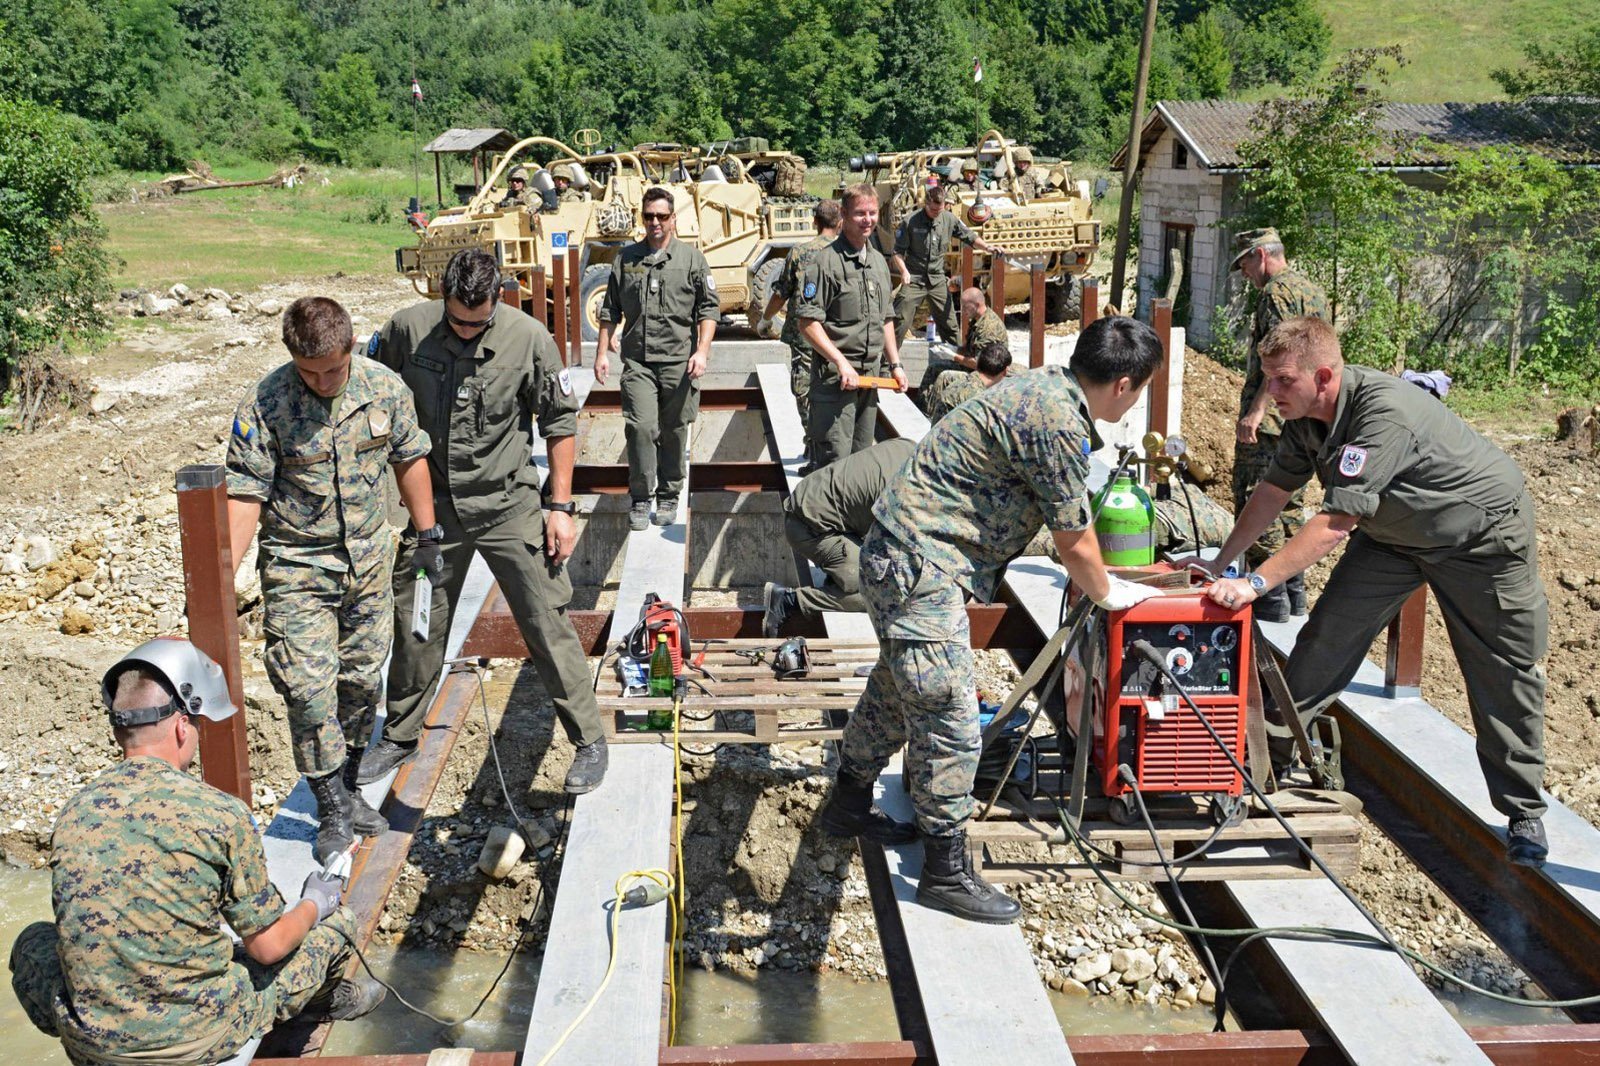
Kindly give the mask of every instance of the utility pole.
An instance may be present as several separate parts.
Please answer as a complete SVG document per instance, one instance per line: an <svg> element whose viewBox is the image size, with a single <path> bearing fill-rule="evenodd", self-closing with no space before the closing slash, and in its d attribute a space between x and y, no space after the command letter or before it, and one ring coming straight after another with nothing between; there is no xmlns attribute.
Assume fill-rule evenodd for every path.
<svg viewBox="0 0 1600 1066"><path fill-rule="evenodd" d="M1143 27L1138 59L1130 128L1123 171L1123 182L1113 263L1111 304L1124 311L1130 311L1123 304L1123 286L1129 240L1135 177L1139 160L1144 108L1158 0L1145 0Z"/></svg>

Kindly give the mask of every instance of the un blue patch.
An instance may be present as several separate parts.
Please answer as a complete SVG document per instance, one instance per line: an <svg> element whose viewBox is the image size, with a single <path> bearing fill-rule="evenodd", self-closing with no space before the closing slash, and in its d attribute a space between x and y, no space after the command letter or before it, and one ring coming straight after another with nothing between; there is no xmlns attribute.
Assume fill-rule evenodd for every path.
<svg viewBox="0 0 1600 1066"><path fill-rule="evenodd" d="M817 290L816 282L807 282L803 290L803 297L808 300L815 298Z"/></svg>
<svg viewBox="0 0 1600 1066"><path fill-rule="evenodd" d="M380 348L380 335L377 331L370 335L367 347L367 357L376 359Z"/></svg>

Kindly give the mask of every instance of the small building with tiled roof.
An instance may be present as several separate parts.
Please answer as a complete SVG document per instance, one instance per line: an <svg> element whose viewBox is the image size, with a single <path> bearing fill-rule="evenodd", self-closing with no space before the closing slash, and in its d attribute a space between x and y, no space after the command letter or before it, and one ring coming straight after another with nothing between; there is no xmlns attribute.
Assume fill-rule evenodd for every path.
<svg viewBox="0 0 1600 1066"><path fill-rule="evenodd" d="M1242 214L1241 185L1246 168L1238 147L1258 135L1253 123L1260 105L1244 101L1159 101L1150 112L1139 139L1140 219L1137 296L1141 307L1167 291L1174 252L1183 260L1183 275L1174 305L1174 325L1187 327L1190 343L1205 349L1212 342L1212 310L1229 299L1229 254L1234 232L1222 220ZM1449 151L1490 147L1518 148L1534 152L1567 166L1600 167L1600 101L1554 99L1520 102L1381 104L1376 124L1398 144L1394 159L1379 163L1413 185L1438 187L1440 172L1450 169ZM1113 159L1112 166L1120 170L1128 148L1125 143Z"/></svg>

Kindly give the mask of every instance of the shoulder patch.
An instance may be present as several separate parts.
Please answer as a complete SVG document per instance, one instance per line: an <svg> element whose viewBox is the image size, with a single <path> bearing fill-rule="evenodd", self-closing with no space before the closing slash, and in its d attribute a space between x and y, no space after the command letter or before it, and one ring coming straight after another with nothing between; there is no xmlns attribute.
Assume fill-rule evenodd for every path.
<svg viewBox="0 0 1600 1066"><path fill-rule="evenodd" d="M716 293L717 289L714 275L708 270L705 275L705 281L706 289L712 293Z"/></svg>
<svg viewBox="0 0 1600 1066"><path fill-rule="evenodd" d="M1354 477L1360 474L1364 468L1368 453L1367 449L1348 444L1343 450L1341 454L1338 467L1340 474L1349 477Z"/></svg>
<svg viewBox="0 0 1600 1066"><path fill-rule="evenodd" d="M246 443L252 443L255 433L255 428L249 424L236 417L233 422L232 433L237 437Z"/></svg>
<svg viewBox="0 0 1600 1066"><path fill-rule="evenodd" d="M815 298L817 291L817 284L813 281L808 281L805 285L803 291L803 297L808 300Z"/></svg>
<svg viewBox="0 0 1600 1066"><path fill-rule="evenodd" d="M374 331L370 336L366 348L366 353L369 358L376 358L381 348L381 335L379 331Z"/></svg>
<svg viewBox="0 0 1600 1066"><path fill-rule="evenodd" d="M573 391L569 370L564 368L557 374L557 381L562 394L565 396L571 396Z"/></svg>

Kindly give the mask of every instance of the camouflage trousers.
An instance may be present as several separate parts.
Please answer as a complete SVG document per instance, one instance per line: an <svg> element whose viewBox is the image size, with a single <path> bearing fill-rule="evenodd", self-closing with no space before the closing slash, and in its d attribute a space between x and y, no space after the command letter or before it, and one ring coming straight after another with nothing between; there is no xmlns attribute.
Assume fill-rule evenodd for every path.
<svg viewBox="0 0 1600 1066"><path fill-rule="evenodd" d="M1269 468L1279 442L1278 435L1259 433L1255 444L1236 443L1232 488L1236 516L1240 513ZM1246 559L1253 569L1281 549L1286 541L1304 526L1304 490L1297 490L1285 504L1276 521L1270 524L1258 539L1246 552Z"/></svg>
<svg viewBox="0 0 1600 1066"><path fill-rule="evenodd" d="M967 369L948 358L935 356L930 352L924 373L919 383L914 401L917 407L926 414L928 410L928 403L932 395L934 384L943 372Z"/></svg>
<svg viewBox="0 0 1600 1066"><path fill-rule="evenodd" d="M310 777L337 771L345 762L348 747L364 747L372 730L382 680L381 667L390 647L393 617L389 566L376 565L360 576L296 562L271 559L264 564L261 576L264 603L265 667L273 687L286 702L296 769Z"/></svg>
<svg viewBox="0 0 1600 1066"><path fill-rule="evenodd" d="M874 781L902 745L906 748L905 769L920 831L933 837L959 833L973 812L972 790L981 744L974 676L975 665L962 590L953 579L895 540L875 523L861 548L861 592L880 644L879 658L843 733L840 773L860 782Z"/></svg>
<svg viewBox="0 0 1600 1066"><path fill-rule="evenodd" d="M199 1061L221 1061L276 1025L298 1016L322 993L330 990L341 977L352 953L340 930L354 938L356 929L353 913L343 906L309 932L297 950L276 964L265 966L249 958L240 947L234 959L248 971L255 996L229 1002L230 1018L209 1047L192 1048ZM54 923L39 921L26 926L15 942L10 960L13 989L30 1022L47 1035L61 1037L63 1022L70 1026L71 1008L66 999L66 982L57 951L58 933ZM67 1048L68 1059L78 1066L95 1066L105 1059L80 1051L76 1041ZM176 1043L189 1044L197 1035L187 1031L173 1034ZM108 1058L156 1049L114 1049L107 1052Z"/></svg>
<svg viewBox="0 0 1600 1066"><path fill-rule="evenodd" d="M800 417L802 427L807 426L809 419L809 401L814 353L808 345L791 344L789 361L791 392L795 398Z"/></svg>

